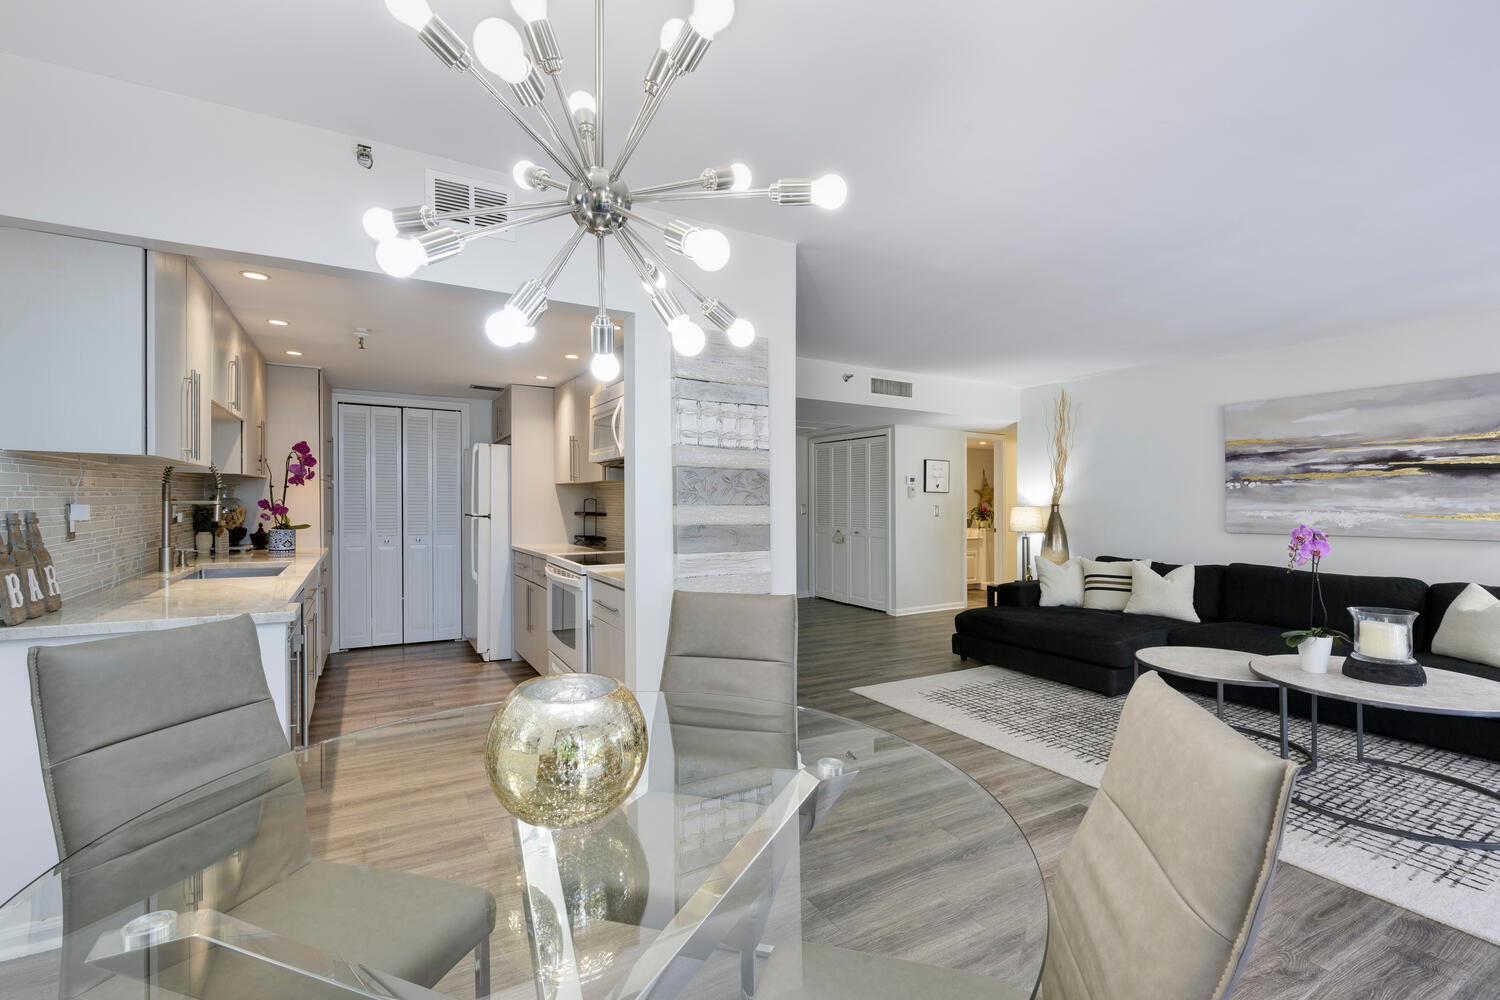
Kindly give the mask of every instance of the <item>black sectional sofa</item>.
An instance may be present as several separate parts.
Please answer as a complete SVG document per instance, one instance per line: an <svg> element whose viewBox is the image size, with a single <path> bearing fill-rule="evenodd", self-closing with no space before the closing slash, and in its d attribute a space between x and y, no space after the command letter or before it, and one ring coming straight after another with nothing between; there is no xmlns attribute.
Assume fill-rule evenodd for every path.
<svg viewBox="0 0 1500 1000"><path fill-rule="evenodd" d="M1040 585L1034 582L1005 584L992 591L993 606L966 610L957 615L951 649L960 656L1116 696L1131 687L1135 654L1143 648L1165 645L1213 647L1269 655L1291 653L1280 633L1308 626L1310 573L1272 566L1236 563L1228 565L1196 565L1194 604L1200 623L1096 609L1039 606ZM1467 583L1428 584L1412 578L1321 574L1330 626L1349 635L1352 629L1348 606L1378 606L1421 612L1415 626L1416 657L1422 664L1500 681L1500 669L1431 653L1430 645L1445 612ZM1459 718L1367 708L1365 718L1367 730L1500 761L1500 720ZM1273 709L1276 704L1275 691L1226 687L1227 699ZM1330 699L1319 699L1319 720L1353 726L1353 706ZM1174 686L1211 694L1211 686L1169 677ZM1291 710L1306 717L1309 711L1308 698L1292 693ZM1153 562L1153 570L1164 575L1177 566ZM1486 588L1500 597L1500 587Z"/></svg>

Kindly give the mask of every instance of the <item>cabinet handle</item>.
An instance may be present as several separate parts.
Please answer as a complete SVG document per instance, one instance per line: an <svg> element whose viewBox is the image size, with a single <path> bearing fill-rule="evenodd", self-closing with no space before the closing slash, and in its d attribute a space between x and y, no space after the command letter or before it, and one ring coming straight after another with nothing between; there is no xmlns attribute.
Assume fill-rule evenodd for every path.
<svg viewBox="0 0 1500 1000"><path fill-rule="evenodd" d="M192 455L190 425L191 427L191 412L192 376L190 371L183 379L184 384L180 398L180 443L184 458L191 459Z"/></svg>
<svg viewBox="0 0 1500 1000"><path fill-rule="evenodd" d="M259 425L259 449L260 453L259 462L261 475L266 473L266 421L262 420Z"/></svg>
<svg viewBox="0 0 1500 1000"><path fill-rule="evenodd" d="M193 383L192 402L193 450L193 459L201 462L201 374L193 369L192 374Z"/></svg>
<svg viewBox="0 0 1500 1000"><path fill-rule="evenodd" d="M614 614L618 614L619 610L616 608L608 605L597 599L595 599L595 603L605 610Z"/></svg>

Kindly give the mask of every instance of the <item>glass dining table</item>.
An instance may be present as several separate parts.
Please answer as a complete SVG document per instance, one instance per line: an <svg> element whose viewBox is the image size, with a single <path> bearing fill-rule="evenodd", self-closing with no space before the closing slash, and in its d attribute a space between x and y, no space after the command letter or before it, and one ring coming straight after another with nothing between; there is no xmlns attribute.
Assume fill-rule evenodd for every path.
<svg viewBox="0 0 1500 1000"><path fill-rule="evenodd" d="M1048 903L1038 863L1016 822L986 790L945 760L887 732L826 712L741 698L696 694L638 693L649 732L648 760L639 783L621 807L586 827L550 830L528 826L503 811L486 781L483 742L497 706L477 706L381 725L262 762L158 807L67 857L0 907L0 995L9 999L95 997L500 998L577 1000L654 998L1035 997L1047 944ZM342 909L335 889L316 901L317 921L305 933L256 925L257 904L312 864L421 875L488 892L494 923L475 963L461 961L423 986L392 976L381 954L335 954L319 946L331 921L355 927L370 915ZM416 907L395 940L442 937L444 916ZM453 941L453 955L475 944Z"/></svg>

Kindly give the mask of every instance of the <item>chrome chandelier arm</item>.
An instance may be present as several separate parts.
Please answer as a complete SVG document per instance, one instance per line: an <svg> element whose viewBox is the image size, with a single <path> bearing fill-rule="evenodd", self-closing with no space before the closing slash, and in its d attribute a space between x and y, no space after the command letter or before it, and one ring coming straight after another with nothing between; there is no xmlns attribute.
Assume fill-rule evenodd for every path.
<svg viewBox="0 0 1500 1000"><path fill-rule="evenodd" d="M571 116L567 116L569 124L573 126L572 135L574 140L571 144L561 136L552 116L543 101L535 105L539 117L550 136L567 157L572 165L570 175L580 179L586 177L588 169L583 158L581 142L578 137L576 126ZM551 77L557 87L561 86L557 76Z"/></svg>
<svg viewBox="0 0 1500 1000"><path fill-rule="evenodd" d="M627 226L618 231L622 236L622 242L631 243L643 264L648 264L657 268L674 279L697 300L701 303L706 302L708 297L674 268L648 244L635 235ZM639 263L638 268L642 269L642 278L646 281L645 270Z"/></svg>
<svg viewBox="0 0 1500 1000"><path fill-rule="evenodd" d="M632 192L632 200L644 202L670 202L709 199L735 199L768 198L771 190L767 187L738 191L727 190L721 191L698 191L674 192L663 189L680 187L676 185L661 185Z"/></svg>
<svg viewBox="0 0 1500 1000"><path fill-rule="evenodd" d="M566 94L561 80L560 72L551 75L554 90L562 110L563 115L567 122L579 160L584 163L592 162L585 141L578 127L578 123L569 106ZM580 167L580 177L587 177L588 167ZM541 113L546 114L545 108Z"/></svg>
<svg viewBox="0 0 1500 1000"><path fill-rule="evenodd" d="M467 66L469 72L512 119L552 160L557 167L572 177L581 177L564 159L561 153L524 118L518 112L503 95L484 75L474 64Z"/></svg>
<svg viewBox="0 0 1500 1000"><path fill-rule="evenodd" d="M604 131L603 133L605 88L604 79L604 0L595 0L595 14L594 18L595 36L595 119L593 144L595 153L594 166L601 169L604 165Z"/></svg>
<svg viewBox="0 0 1500 1000"><path fill-rule="evenodd" d="M462 240L464 244L471 243L479 239L502 232L514 230L525 226L572 214L573 209L569 206L497 225L484 227L477 231L463 236Z"/></svg>
<svg viewBox="0 0 1500 1000"><path fill-rule="evenodd" d="M579 225L572 237L567 240L542 273L539 279L543 285L549 286L553 284L560 273L576 250L587 230L587 226Z"/></svg>
<svg viewBox="0 0 1500 1000"><path fill-rule="evenodd" d="M598 316L600 320L608 320L605 295L606 275L605 244L604 233L596 234L597 250L597 266Z"/></svg>
<svg viewBox="0 0 1500 1000"><path fill-rule="evenodd" d="M667 224L642 215L624 207L616 206L614 210L627 219L638 223L644 226L655 229L659 232L665 234L667 230Z"/></svg>
<svg viewBox="0 0 1500 1000"><path fill-rule="evenodd" d="M643 102L641 108L612 169L611 175L616 178L621 174L646 130L680 74L674 71L656 94L648 96Z"/></svg>

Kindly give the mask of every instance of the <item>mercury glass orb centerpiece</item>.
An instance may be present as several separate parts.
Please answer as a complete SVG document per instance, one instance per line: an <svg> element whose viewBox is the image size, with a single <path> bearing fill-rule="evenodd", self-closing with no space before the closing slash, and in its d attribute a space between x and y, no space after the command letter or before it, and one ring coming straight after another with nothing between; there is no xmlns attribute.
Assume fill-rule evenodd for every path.
<svg viewBox="0 0 1500 1000"><path fill-rule="evenodd" d="M613 679L602 675L581 673L536 678L517 686L496 714L486 743L486 765L490 783L503 808L522 821L537 827L568 828L593 822L621 804L637 784L644 766L648 742L644 717L632 693Z"/></svg>

